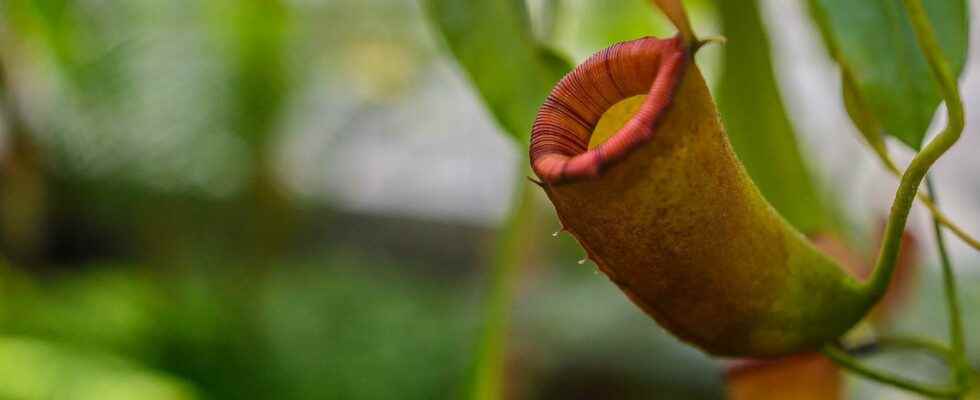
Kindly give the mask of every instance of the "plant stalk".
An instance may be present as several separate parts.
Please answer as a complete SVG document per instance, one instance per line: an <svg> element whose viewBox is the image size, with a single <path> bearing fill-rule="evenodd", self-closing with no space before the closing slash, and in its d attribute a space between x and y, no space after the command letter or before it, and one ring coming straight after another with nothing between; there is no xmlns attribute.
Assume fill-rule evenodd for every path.
<svg viewBox="0 0 980 400"><path fill-rule="evenodd" d="M885 233L885 237L873 275L867 286L870 301L876 302L884 295L893 274L901 239L912 203L919 193L918 188L927 174L929 169L961 136L964 125L964 112L956 81L947 61L942 54L931 25L920 0L902 0L916 35L917 41L943 94L947 112L947 124L943 131L931 141L914 158L902 176L892 207ZM950 334L952 345L948 360L953 372L952 385L938 386L919 383L863 365L858 360L834 345L825 346L823 353L846 369L871 379L928 396L943 398L957 398L968 390L969 368L965 360L964 346L955 281L941 234L940 219L934 215L933 220L943 268L944 285L947 307L950 314ZM931 196L935 197L931 183L927 179L927 185Z"/></svg>
<svg viewBox="0 0 980 400"><path fill-rule="evenodd" d="M956 81L946 60L942 54L931 25L923 8L920 0L903 0L919 44L942 91L947 108L947 124L943 131L933 139L915 156L903 175L894 199L885 232L884 239L873 274L867 286L870 301L875 303L885 294L894 271L901 241L901 237L905 227L911 206L918 192L918 189L929 169L961 136L964 125L964 112Z"/></svg>
<svg viewBox="0 0 980 400"><path fill-rule="evenodd" d="M950 362L955 373L955 383L962 386L968 386L969 382L970 369L965 356L965 345L962 322L955 277L942 233L940 223L937 218L933 218L933 227L936 238L937 247L941 264L944 289L947 311L949 315L949 332L951 347L951 357ZM926 183L929 195L937 203L938 197L931 178L927 178Z"/></svg>
<svg viewBox="0 0 980 400"><path fill-rule="evenodd" d="M942 233L942 228L938 218L933 217L933 225L942 271L945 298L949 320L949 332L951 347L948 349L941 345L917 338L881 338L880 345L922 349L945 359L952 372L949 385L943 386L930 385L912 381L906 378L873 368L862 364L854 357L836 346L827 346L822 350L825 355L846 369L870 379L928 396L942 398L959 398L969 389L971 370L965 356L965 343L955 278ZM939 202L931 179L927 177L926 182L929 195L934 201Z"/></svg>
<svg viewBox="0 0 980 400"><path fill-rule="evenodd" d="M510 213L505 223L497 234L495 252L492 259L490 288L486 302L485 318L473 374L469 397L474 400L498 400L503 398L503 386L507 348L507 337L509 332L510 312L514 298L521 267L529 250L536 212L533 189L524 178L530 171L526 168L521 168L522 174L516 182L515 193Z"/></svg>
<svg viewBox="0 0 980 400"><path fill-rule="evenodd" d="M943 385L935 385L917 382L904 377L864 365L859 360L842 349L835 345L827 345L822 349L822 353L840 366L854 373L875 381L933 398L954 398L960 396L966 391L966 387Z"/></svg>
<svg viewBox="0 0 980 400"><path fill-rule="evenodd" d="M956 236L969 246L980 251L980 241L972 236L941 211L941 209L935 204L928 194L920 192L916 194L920 203L927 208L932 215L939 223L947 228ZM876 148L875 152L884 165L887 171L900 178L901 172L887 153Z"/></svg>

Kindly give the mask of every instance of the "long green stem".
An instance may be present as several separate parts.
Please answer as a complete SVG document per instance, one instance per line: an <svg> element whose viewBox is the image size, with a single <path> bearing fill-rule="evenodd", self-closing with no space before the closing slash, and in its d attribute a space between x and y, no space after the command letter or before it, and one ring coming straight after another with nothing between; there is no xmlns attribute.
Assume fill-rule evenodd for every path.
<svg viewBox="0 0 980 400"><path fill-rule="evenodd" d="M951 398L959 396L965 392L966 388L961 386L937 385L916 382L904 377L864 365L857 359L835 345L827 345L822 349L822 353L839 365L850 371L869 379L927 396L937 398Z"/></svg>
<svg viewBox="0 0 980 400"><path fill-rule="evenodd" d="M892 336L883 336L878 338L873 342L853 348L845 349L836 344L827 345L822 350L823 354L834 361L840 366L863 377L885 384L901 388L927 396L945 398L958 396L964 393L969 389L968 382L961 378L962 369L956 366L958 354L963 355L940 343L926 339L914 337ZM951 366L952 375L950 381L947 385L940 385L921 383L899 375L870 366L861 363L857 356L863 354L870 354L886 348L892 348L910 350L922 350Z"/></svg>
<svg viewBox="0 0 980 400"><path fill-rule="evenodd" d="M964 113L955 78L937 43L931 24L923 8L920 0L903 0L919 44L942 91L945 100L947 112L947 126L915 156L903 175L892 206L882 245L874 272L868 284L869 301L876 302L885 294L895 268L902 236L911 207L921 183L929 169L941 155L945 153L960 137L964 124Z"/></svg>
<svg viewBox="0 0 980 400"><path fill-rule="evenodd" d="M491 267L492 273L484 325L476 362L470 394L470 398L476 400L497 400L503 398L503 389L502 384L505 367L506 345L511 310L519 271L529 247L529 237L535 214L534 193L525 179L527 170L522 168L522 175L516 184L516 190L510 214L505 224L498 233L496 248Z"/></svg>
<svg viewBox="0 0 980 400"><path fill-rule="evenodd" d="M917 197L921 204L927 208L935 219L942 225L949 229L956 236L969 246L980 251L980 241L972 236L948 217L941 210L926 193L918 192ZM875 152L884 165L887 171L897 177L901 177L901 172L884 149L873 145Z"/></svg>
<svg viewBox="0 0 980 400"><path fill-rule="evenodd" d="M870 301L876 302L886 293L895 267L901 239L912 203L918 194L918 188L927 174L930 167L960 138L964 125L964 112L956 81L946 60L942 54L931 25L920 0L902 0L911 21L917 40L942 91L947 111L947 126L915 156L901 178L886 228L884 240L873 275L867 286ZM945 398L955 398L962 395L968 388L969 368L965 360L963 337L953 274L941 235L940 220L934 213L934 225L940 250L948 311L950 315L950 332L952 347L949 352L949 361L953 374L951 385L941 386L923 384L861 364L858 360L836 346L827 345L822 352L844 368L873 380L929 396ZM931 193L931 183L927 182Z"/></svg>
<svg viewBox="0 0 980 400"><path fill-rule="evenodd" d="M883 336L878 338L877 343L882 347L889 347L903 349L915 349L927 351L936 357L940 358L944 361L949 362L953 355L953 351L942 344L931 340L915 337L909 337Z"/></svg>
<svg viewBox="0 0 980 400"><path fill-rule="evenodd" d="M949 331L951 348L947 349L943 346L926 340L914 338L883 338L879 340L879 345L919 349L923 349L943 358L950 366L952 373L950 385L944 386L931 385L915 382L903 377L875 369L860 363L857 359L835 346L828 346L823 349L824 354L843 367L853 372L873 380L929 396L947 398L957 398L969 389L970 369L965 357L965 344L955 279L943 236L941 224L937 217L933 217L933 229L936 236L937 246L941 264L945 297L949 319ZM938 205L938 198L931 179L927 177L926 182L929 195Z"/></svg>
<svg viewBox="0 0 980 400"><path fill-rule="evenodd" d="M955 278L942 233L940 223L937 218L933 218L933 226L940 258L947 309L949 316L949 333L952 350L950 362L955 372L956 383L964 386L968 385L969 373L969 367L965 358L965 346L963 330ZM927 177L926 181L928 192L933 201L938 203L937 193L931 179Z"/></svg>

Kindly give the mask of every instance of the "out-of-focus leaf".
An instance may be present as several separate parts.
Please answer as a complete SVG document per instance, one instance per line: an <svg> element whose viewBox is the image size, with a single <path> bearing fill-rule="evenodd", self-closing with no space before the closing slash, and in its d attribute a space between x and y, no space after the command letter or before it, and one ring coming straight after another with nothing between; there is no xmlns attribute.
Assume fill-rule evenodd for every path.
<svg viewBox="0 0 980 400"><path fill-rule="evenodd" d="M271 134L288 91L290 82L285 59L286 40L291 21L288 7L278 0L249 0L245 1L220 1L211 3L215 17L227 24L227 38L231 56L235 66L229 80L235 99L231 117L232 128L246 140L262 146Z"/></svg>
<svg viewBox="0 0 980 400"><path fill-rule="evenodd" d="M10 0L5 3L2 9L4 22L19 29L36 35L30 39L36 40L48 46L58 64L63 65L72 65L78 63L78 55L77 43L80 36L79 27L72 15L72 5L70 1L64 0Z"/></svg>
<svg viewBox="0 0 980 400"><path fill-rule="evenodd" d="M728 39L725 49L722 78L718 91L719 108L730 140L738 156L766 198L790 223L805 233L828 229L833 219L804 159L780 97L771 62L769 43L760 16L756 1L733 2L717 1L725 35Z"/></svg>
<svg viewBox="0 0 980 400"><path fill-rule="evenodd" d="M43 49L36 54L48 57L61 76L84 95L85 101L90 103L97 99L105 103L116 99L125 83L126 74L122 67L127 57L132 43L131 39L121 34L107 34L104 23L112 17L101 20L85 13L85 7L69 0L11 0L0 12L0 17L12 34L23 35L22 47ZM126 15L129 10L125 7L119 7L110 14L114 16Z"/></svg>
<svg viewBox="0 0 980 400"><path fill-rule="evenodd" d="M3 336L0 340L0 356L5 361L0 369L0 398L11 399L75 399L79 400L100 399L190 400L197 397L189 386L179 380L143 369L119 359L76 351L41 341Z"/></svg>
<svg viewBox="0 0 980 400"><path fill-rule="evenodd" d="M471 306L451 300L447 286L419 282L407 277L378 279L377 272L365 272L366 265L360 261L337 261L347 265L336 271L321 268L300 267L270 277L254 314L265 335L262 340L272 346L276 383L289 391L275 398L294 399L406 399L454 398L461 388L455 385L465 380L467 357L474 335ZM374 384L376 378L385 384Z"/></svg>
<svg viewBox="0 0 980 400"><path fill-rule="evenodd" d="M622 0L610 2L578 1L568 2L562 16L558 28L557 42L560 47L571 51L577 56L585 56L615 43L634 39L645 36L664 36L672 34L673 28L670 24L651 4L648 0Z"/></svg>
<svg viewBox="0 0 980 400"><path fill-rule="evenodd" d="M554 45L578 58L584 58L599 50L619 42L631 40L646 36L667 37L676 34L677 30L664 14L649 0L594 1L590 0L568 0L563 3L556 24ZM693 26L710 31L715 24L715 8L710 0L688 0L683 2Z"/></svg>
<svg viewBox="0 0 980 400"><path fill-rule="evenodd" d="M522 142L527 142L535 114L554 84L572 67L536 42L531 28L525 2L521 0L476 0L463 2L454 0L426 0L425 4L429 17L445 39L450 50L468 75L499 124L514 138Z"/></svg>
<svg viewBox="0 0 980 400"><path fill-rule="evenodd" d="M137 276L123 272L125 267L120 265L82 275L77 275L38 287L24 287L7 301L9 307L18 307L22 312L31 314L30 318L17 318L12 315L2 322L2 330L8 334L37 335L58 340L81 348L107 350L130 357L142 357L154 353L152 340L159 338L154 334L163 324L158 318L158 311L167 301L154 284Z"/></svg>
<svg viewBox="0 0 980 400"><path fill-rule="evenodd" d="M862 130L869 128L864 118L871 116L877 123L869 127L897 138L912 148L919 149L941 98L940 94L916 40L907 16L900 2L892 0L809 0L811 12L821 31L826 45L841 67L844 81L849 87L848 111ZM965 0L931 0L923 2L941 48L957 76L962 71L966 55L968 36L967 5ZM863 133L873 137L881 134L873 131Z"/></svg>

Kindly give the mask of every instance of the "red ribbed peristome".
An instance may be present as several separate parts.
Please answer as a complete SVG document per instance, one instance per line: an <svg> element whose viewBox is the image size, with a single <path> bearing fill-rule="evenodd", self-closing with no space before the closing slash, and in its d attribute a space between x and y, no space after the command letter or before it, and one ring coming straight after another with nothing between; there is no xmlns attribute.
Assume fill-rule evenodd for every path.
<svg viewBox="0 0 980 400"><path fill-rule="evenodd" d="M604 168L622 159L634 149L648 141L654 133L658 119L671 102L674 89L682 74L685 61L685 51L679 37L664 39L647 37L614 45L595 54L564 77L555 87L539 110L531 133L530 160L535 174L546 183L555 184L598 177ZM608 140L592 150L588 149L589 140L596 125L604 113L619 101L641 94L648 95L641 107L625 126Z"/></svg>

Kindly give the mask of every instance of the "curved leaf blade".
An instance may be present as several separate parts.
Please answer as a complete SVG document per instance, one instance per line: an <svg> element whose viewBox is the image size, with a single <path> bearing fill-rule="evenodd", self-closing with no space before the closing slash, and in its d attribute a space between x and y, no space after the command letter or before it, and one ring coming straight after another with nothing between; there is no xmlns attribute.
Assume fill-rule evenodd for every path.
<svg viewBox="0 0 980 400"><path fill-rule="evenodd" d="M809 0L811 12L821 31L825 42L832 55L840 65L845 79L851 81L858 101L849 101L850 114L867 114L873 117L885 134L895 137L912 148L920 148L941 96L915 38L910 24L900 2L892 0ZM957 75L961 73L965 62L968 40L968 8L965 0L930 0L924 4L943 51ZM866 121L855 121L867 127ZM853 110L862 106L865 110ZM877 134L865 132L865 136Z"/></svg>
<svg viewBox="0 0 980 400"><path fill-rule="evenodd" d="M525 2L521 0L477 0L464 2L453 0L427 0L423 3L432 22L443 36L448 47L475 86L481 97L501 127L516 140L527 143L537 109L543 102L552 87L572 66L549 50L539 45L533 35Z"/></svg>

